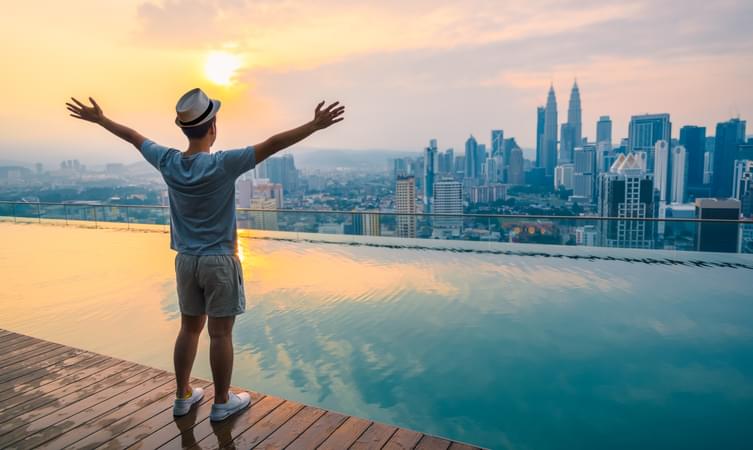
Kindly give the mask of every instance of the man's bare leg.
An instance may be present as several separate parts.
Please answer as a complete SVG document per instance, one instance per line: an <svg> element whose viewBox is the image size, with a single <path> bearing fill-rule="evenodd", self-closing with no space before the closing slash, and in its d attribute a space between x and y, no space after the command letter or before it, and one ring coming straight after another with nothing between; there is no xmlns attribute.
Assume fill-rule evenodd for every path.
<svg viewBox="0 0 753 450"><path fill-rule="evenodd" d="M230 385L233 365L233 353L232 330L235 318L233 315L229 317L209 317L208 322L208 329L210 337L210 364L213 376L215 390L214 403L226 403L228 400L228 393Z"/></svg>
<svg viewBox="0 0 753 450"><path fill-rule="evenodd" d="M206 315L196 316L192 316L181 314L181 328L175 343L174 352L174 365L176 377L176 393L179 399L192 389L191 388L189 381L192 368L197 351L198 341L202 330L206 321Z"/></svg>

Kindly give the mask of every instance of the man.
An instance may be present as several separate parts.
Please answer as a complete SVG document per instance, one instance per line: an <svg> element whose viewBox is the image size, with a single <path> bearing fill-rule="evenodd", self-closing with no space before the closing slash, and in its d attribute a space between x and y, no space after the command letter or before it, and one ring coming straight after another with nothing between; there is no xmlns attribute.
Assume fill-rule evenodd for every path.
<svg viewBox="0 0 753 450"><path fill-rule="evenodd" d="M221 421L250 405L250 396L245 391L237 394L229 392L233 361L232 329L236 315L245 311L242 267L236 253L235 181L242 174L272 155L300 141L315 132L343 120L344 108L336 102L323 108L324 102L317 104L313 120L301 126L276 135L259 144L236 150L209 152L217 136L216 115L221 105L219 100L211 99L197 87L183 95L176 104L176 122L188 139L187 149L183 152L157 144L131 129L107 118L95 100L90 97L91 107L73 98L66 104L71 116L98 124L118 137L133 144L150 164L160 171L168 187L171 221L171 248L177 251L175 262L178 298L181 312L181 328L175 343L174 360L177 387L173 413L177 416L185 415L203 396L203 389L190 387L189 380L200 333L207 321L210 340L210 361L215 391L210 417L211 421Z"/></svg>

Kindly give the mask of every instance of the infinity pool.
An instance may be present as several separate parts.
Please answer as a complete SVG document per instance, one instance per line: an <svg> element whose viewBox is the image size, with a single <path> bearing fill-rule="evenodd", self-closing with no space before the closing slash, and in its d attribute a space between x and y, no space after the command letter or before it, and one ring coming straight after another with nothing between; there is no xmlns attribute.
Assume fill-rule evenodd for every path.
<svg viewBox="0 0 753 450"><path fill-rule="evenodd" d="M244 265L248 308L235 327L236 361L233 384L314 405L493 448L527 449L580 448L750 448L753 432L753 258L707 254L667 263L661 253L600 249L579 249L580 256L557 254L559 247L546 247L546 253L521 251L515 246L442 250L288 241L255 237L242 237L239 250ZM0 327L170 370L172 345L179 323L168 234L163 233L0 223L0 289ZM194 374L209 378L207 338L203 338Z"/></svg>

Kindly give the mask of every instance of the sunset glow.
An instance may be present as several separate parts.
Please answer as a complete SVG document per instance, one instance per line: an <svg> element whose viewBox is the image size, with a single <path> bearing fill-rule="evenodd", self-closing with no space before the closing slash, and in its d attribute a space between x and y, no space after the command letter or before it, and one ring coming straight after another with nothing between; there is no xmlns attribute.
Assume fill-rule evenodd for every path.
<svg viewBox="0 0 753 450"><path fill-rule="evenodd" d="M204 72L207 79L213 83L224 86L228 86L234 83L236 75L242 64L241 58L228 52L221 51L217 52L212 52L207 56L204 68Z"/></svg>
<svg viewBox="0 0 753 450"><path fill-rule="evenodd" d="M593 138L596 119L605 114L612 116L615 136L625 137L631 114L669 112L673 123L713 127L722 120L753 117L753 92L748 85L753 73L753 28L740 18L753 15L753 3L736 0L718 3L669 1L657 3L638 0L592 3L571 0L515 2L460 2L416 0L405 2L256 2L135 0L118 2L71 1L67 2L14 2L0 18L0 58L7 62L0 76L6 95L0 119L0 149L5 159L58 164L59 153L96 163L137 161L136 153L101 151L113 146L110 136L82 132L82 124L71 122L62 104L69 96L96 97L105 112L159 141L179 145L184 138L170 122L175 102L186 91L197 86L223 101L222 124L216 147L224 148L256 142L308 118L314 105L323 98L342 100L352 112L347 125L307 141L307 146L349 149L394 149L420 151L429 138L437 138L442 147L462 148L467 135L486 136L489 129L502 128L526 150L536 147L535 111L545 100L551 82L562 99L576 77L581 82L584 134ZM673 23L673 33L666 34L666 23Z"/></svg>

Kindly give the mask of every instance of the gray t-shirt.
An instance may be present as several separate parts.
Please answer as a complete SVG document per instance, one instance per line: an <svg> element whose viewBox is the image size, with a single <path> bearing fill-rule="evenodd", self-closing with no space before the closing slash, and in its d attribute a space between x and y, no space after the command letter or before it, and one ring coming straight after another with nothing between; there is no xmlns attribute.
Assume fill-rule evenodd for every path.
<svg viewBox="0 0 753 450"><path fill-rule="evenodd" d="M255 152L252 146L241 149L206 153L199 153L185 157L178 150L162 146L150 140L146 140L140 150L145 159L153 166L159 170L168 187L171 221L171 248L180 253L192 255L236 255L237 242L235 200L235 183L238 176L255 167Z"/></svg>

